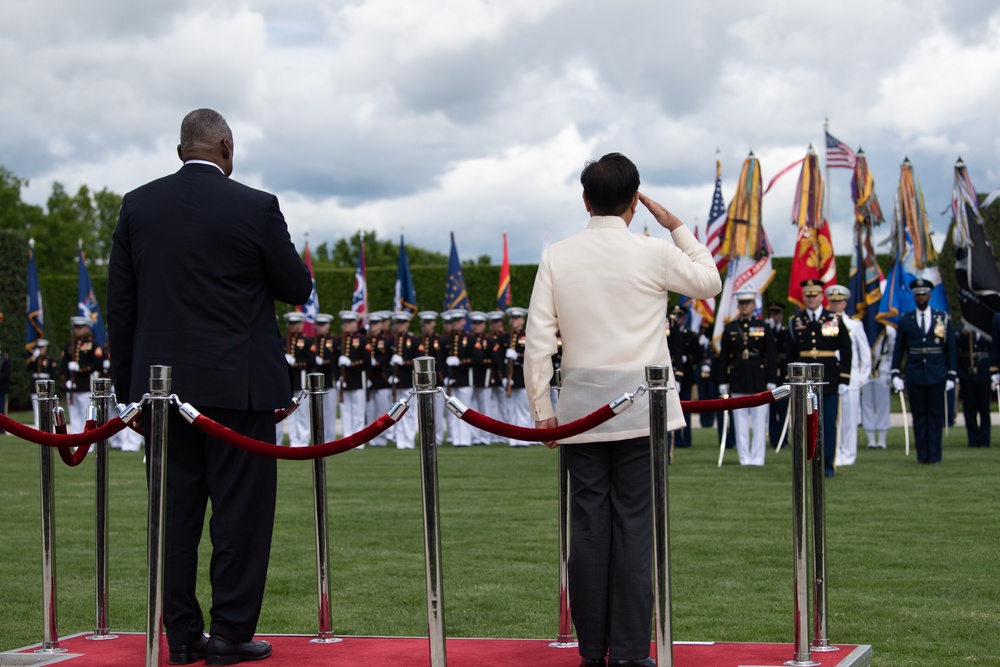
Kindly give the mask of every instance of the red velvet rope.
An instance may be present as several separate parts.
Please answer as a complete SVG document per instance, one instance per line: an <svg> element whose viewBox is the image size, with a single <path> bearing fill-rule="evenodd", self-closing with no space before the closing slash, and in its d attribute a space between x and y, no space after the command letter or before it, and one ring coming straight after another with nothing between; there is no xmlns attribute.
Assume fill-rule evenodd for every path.
<svg viewBox="0 0 1000 667"><path fill-rule="evenodd" d="M755 407L776 402L772 390L757 394L731 398L693 401L681 401L682 411L690 413L723 412L721 411Z"/></svg>
<svg viewBox="0 0 1000 667"><path fill-rule="evenodd" d="M0 428L22 439L39 445L51 447L84 447L110 438L125 428L126 424L118 417L114 417L101 427L75 434L60 434L46 433L12 420L4 415L0 415Z"/></svg>
<svg viewBox="0 0 1000 667"><path fill-rule="evenodd" d="M815 411L807 414L807 450L808 452L807 459L811 460L815 457L817 449L818 419L819 412Z"/></svg>
<svg viewBox="0 0 1000 667"><path fill-rule="evenodd" d="M191 424L212 437L244 450L260 455L283 460L311 460L342 453L365 443L385 431L397 422L387 414L383 415L357 433L338 440L307 447L284 447L250 438L228 428L203 415L197 416Z"/></svg>
<svg viewBox="0 0 1000 667"><path fill-rule="evenodd" d="M65 464L70 467L75 467L81 464L86 457L90 450L91 445L78 447L74 452L71 447L59 446L58 450L60 457ZM92 431L96 428L96 421L92 420L87 420L84 430L85 433ZM62 434L66 434L66 425L57 426L57 433Z"/></svg>
<svg viewBox="0 0 1000 667"><path fill-rule="evenodd" d="M513 425L498 421L471 409L464 412L461 419L475 427L493 434L515 439L533 442L549 442L568 438L590 430L614 417L616 413L609 405L605 405L590 414L569 423L551 428L530 428Z"/></svg>
<svg viewBox="0 0 1000 667"><path fill-rule="evenodd" d="M280 409L275 410L275 424L281 423L284 420L293 412L300 406L296 403L288 408Z"/></svg>

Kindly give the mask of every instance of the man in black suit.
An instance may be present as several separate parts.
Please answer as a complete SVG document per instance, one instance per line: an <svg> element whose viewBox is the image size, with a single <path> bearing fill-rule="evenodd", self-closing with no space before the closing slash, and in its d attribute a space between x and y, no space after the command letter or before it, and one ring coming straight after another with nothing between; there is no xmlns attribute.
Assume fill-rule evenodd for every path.
<svg viewBox="0 0 1000 667"><path fill-rule="evenodd" d="M273 301L304 304L312 290L309 274L292 242L275 196L228 179L233 169L233 136L224 118L215 111L200 108L184 117L177 151L184 165L178 172L144 185L124 196L109 261L108 300L109 335L115 346L112 371L119 395L135 402L147 391L149 365L172 366L173 392L212 419L251 438L274 443L274 410L290 406L291 388ZM164 614L171 664L188 664L204 657L208 666L267 658L272 651L268 642L252 642L261 608L270 550L276 491L276 461L229 446L198 431L172 410L168 424L164 594ZM205 624L196 594L198 548L208 499L212 501L211 639L204 636Z"/></svg>

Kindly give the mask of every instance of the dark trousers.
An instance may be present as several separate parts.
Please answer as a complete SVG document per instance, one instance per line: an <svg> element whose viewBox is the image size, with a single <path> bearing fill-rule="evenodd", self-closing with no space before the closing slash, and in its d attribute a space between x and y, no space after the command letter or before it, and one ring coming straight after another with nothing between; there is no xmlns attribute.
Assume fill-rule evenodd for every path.
<svg viewBox="0 0 1000 667"><path fill-rule="evenodd" d="M7 417L7 403L8 401L6 392L0 392L0 413ZM5 431L2 429L0 429L0 435L4 435Z"/></svg>
<svg viewBox="0 0 1000 667"><path fill-rule="evenodd" d="M681 429L671 432L674 438L673 443L675 447L691 447L691 414L684 411L685 426ZM679 391L679 397L681 401L687 401L691 400L692 392L692 386L688 383L678 383Z"/></svg>
<svg viewBox="0 0 1000 667"><path fill-rule="evenodd" d="M718 385L710 378L699 376L697 381L699 400L709 400L718 398ZM704 412L699 415L700 423L702 428L711 428L716 422L716 413L712 412Z"/></svg>
<svg viewBox="0 0 1000 667"><path fill-rule="evenodd" d="M989 380L982 381L963 379L960 384L960 388L969 447L989 447L991 432L991 384Z"/></svg>
<svg viewBox="0 0 1000 667"><path fill-rule="evenodd" d="M771 406L769 414L769 437L771 448L776 448L780 439L781 434L788 413L789 399L785 398L775 402Z"/></svg>
<svg viewBox="0 0 1000 667"><path fill-rule="evenodd" d="M274 517L277 478L275 460L246 452L212 438L195 428L171 409L168 425L163 617L169 645L191 644L203 635L205 623L196 594L198 552L208 500L213 504L209 532L212 543L210 574L212 596L210 633L237 642L250 641L254 635L262 604L269 558ZM205 416L251 438L273 443L275 439L274 411L253 412L214 408L198 408Z"/></svg>
<svg viewBox="0 0 1000 667"><path fill-rule="evenodd" d="M823 431L822 435L823 441L824 473L828 476L833 476L835 471L834 464L837 436L837 422L839 406L839 396L836 390L831 393L823 395Z"/></svg>
<svg viewBox="0 0 1000 667"><path fill-rule="evenodd" d="M910 401L910 407L913 417L914 434L918 459L918 463L930 463L942 461L942 441L945 418L945 383L929 385L918 385L907 383L906 388Z"/></svg>
<svg viewBox="0 0 1000 667"><path fill-rule="evenodd" d="M650 477L650 450L648 437L619 441L565 445L572 497L571 546L568 566L571 609L579 643L579 653L584 658L599 659L610 653L612 659L634 660L648 657L651 638L653 595L651 582L652 564L652 519Z"/></svg>

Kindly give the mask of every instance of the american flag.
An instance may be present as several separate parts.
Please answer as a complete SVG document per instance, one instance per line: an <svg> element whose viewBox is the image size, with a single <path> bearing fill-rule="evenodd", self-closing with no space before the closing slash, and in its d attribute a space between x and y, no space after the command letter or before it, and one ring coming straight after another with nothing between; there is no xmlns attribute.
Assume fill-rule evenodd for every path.
<svg viewBox="0 0 1000 667"><path fill-rule="evenodd" d="M854 151L848 146L839 140L832 136L829 132L825 132L826 142L826 160L828 168L843 168L854 169L857 161L857 157Z"/></svg>
<svg viewBox="0 0 1000 667"><path fill-rule="evenodd" d="M729 259L722 254L722 247L725 236L727 221L727 210L721 193L721 163L717 160L717 173L714 193L706 227L706 238L705 245L711 252L717 267L720 271L725 267Z"/></svg>

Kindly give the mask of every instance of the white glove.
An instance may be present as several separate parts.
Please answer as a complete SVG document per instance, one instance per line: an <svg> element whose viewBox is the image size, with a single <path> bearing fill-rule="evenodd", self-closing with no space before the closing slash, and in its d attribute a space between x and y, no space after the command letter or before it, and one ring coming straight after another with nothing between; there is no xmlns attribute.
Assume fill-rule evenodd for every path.
<svg viewBox="0 0 1000 667"><path fill-rule="evenodd" d="M403 358L398 354L393 354L390 361L391 365L397 366L401 366L403 363Z"/></svg>
<svg viewBox="0 0 1000 667"><path fill-rule="evenodd" d="M286 361L289 366L294 366L295 362L295 356L288 354L283 355L285 356Z"/></svg>
<svg viewBox="0 0 1000 667"><path fill-rule="evenodd" d="M767 383L765 388L769 391L773 391L778 386L774 383Z"/></svg>
<svg viewBox="0 0 1000 667"><path fill-rule="evenodd" d="M317 355L315 358L315 362L317 366L322 366L326 364L325 360L321 357Z"/></svg>
<svg viewBox="0 0 1000 667"><path fill-rule="evenodd" d="M460 365L460 359L456 356L448 356L446 359L446 364L452 367L456 367Z"/></svg>
<svg viewBox="0 0 1000 667"><path fill-rule="evenodd" d="M506 389L508 382L507 378L505 377L503 378L502 379L502 385L504 389Z"/></svg>
<svg viewBox="0 0 1000 667"><path fill-rule="evenodd" d="M41 354L41 350L40 349L36 347L33 351L32 358L33 360L37 359L40 355Z"/></svg>
<svg viewBox="0 0 1000 667"><path fill-rule="evenodd" d="M729 393L729 385L725 383L723 383L719 385L719 394L722 395L728 395Z"/></svg>
<svg viewBox="0 0 1000 667"><path fill-rule="evenodd" d="M1000 383L1000 373L991 375L991 390L995 391Z"/></svg>
<svg viewBox="0 0 1000 667"><path fill-rule="evenodd" d="M950 379L946 381L946 386L945 384L946 391L950 391L954 389L955 387L955 381Z"/></svg>
<svg viewBox="0 0 1000 667"><path fill-rule="evenodd" d="M844 395L848 393L849 389L849 385L845 384L842 384L838 385L838 395Z"/></svg>
<svg viewBox="0 0 1000 667"><path fill-rule="evenodd" d="M71 390L73 389L73 384L71 380L67 380L65 384L66 388L66 389Z"/></svg>
<svg viewBox="0 0 1000 667"><path fill-rule="evenodd" d="M903 392L905 387L903 380L897 376L892 378L892 386L895 391L899 392Z"/></svg>
<svg viewBox="0 0 1000 667"><path fill-rule="evenodd" d="M376 358L372 357L370 362L372 367L377 367L378 365L378 360L377 362Z"/></svg>
<svg viewBox="0 0 1000 667"><path fill-rule="evenodd" d="M392 375L387 378L387 382L392 385L398 384L399 380L400 379L395 376L396 375Z"/></svg>
<svg viewBox="0 0 1000 667"><path fill-rule="evenodd" d="M701 372L704 374L710 374L711 372L711 366L708 364L703 364L701 367Z"/></svg>
<svg viewBox="0 0 1000 667"><path fill-rule="evenodd" d="M508 348L505 353L505 358L516 361L518 357L517 351L511 348Z"/></svg>
<svg viewBox="0 0 1000 667"><path fill-rule="evenodd" d="M106 359L103 362L102 367L106 370L110 368L111 364L110 360Z"/></svg>
<svg viewBox="0 0 1000 667"><path fill-rule="evenodd" d="M339 366L346 367L351 365L351 360L348 356L340 355L338 361Z"/></svg>
<svg viewBox="0 0 1000 667"><path fill-rule="evenodd" d="M78 372L80 369L79 363L75 361L71 361L69 362L68 363L68 367L69 371L74 372Z"/></svg>
<svg viewBox="0 0 1000 667"><path fill-rule="evenodd" d="M699 338L699 344L703 347L707 347L710 343L711 342L706 335L701 335Z"/></svg>
<svg viewBox="0 0 1000 667"><path fill-rule="evenodd" d="M688 359L687 355L682 355L681 360L682 363L687 363Z"/></svg>

